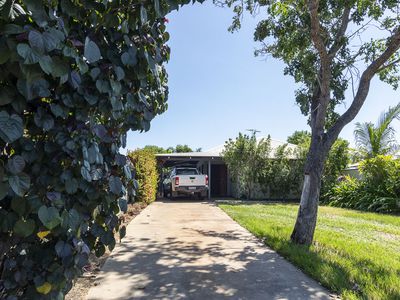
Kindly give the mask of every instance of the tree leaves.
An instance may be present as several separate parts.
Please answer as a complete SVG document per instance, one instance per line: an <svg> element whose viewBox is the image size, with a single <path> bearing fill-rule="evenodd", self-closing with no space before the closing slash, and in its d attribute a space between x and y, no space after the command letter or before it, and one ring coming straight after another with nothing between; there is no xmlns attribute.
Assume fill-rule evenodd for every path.
<svg viewBox="0 0 400 300"><path fill-rule="evenodd" d="M80 215L75 209L72 209L68 211L64 211L62 214L62 227L75 231L78 229L81 220Z"/></svg>
<svg viewBox="0 0 400 300"><path fill-rule="evenodd" d="M72 255L72 246L65 242L61 240L60 241L59 240L55 246L55 249L58 256L62 258L68 257Z"/></svg>
<svg viewBox="0 0 400 300"><path fill-rule="evenodd" d="M16 222L14 226L14 233L21 237L25 237L24 238L29 236L34 232L35 228L35 221L31 219L23 220L21 219Z"/></svg>
<svg viewBox="0 0 400 300"><path fill-rule="evenodd" d="M38 211L38 216L43 225L50 230L56 227L61 223L61 219L59 215L59 211L54 207L49 207L42 205Z"/></svg>
<svg viewBox="0 0 400 300"><path fill-rule="evenodd" d="M22 156L18 155L15 155L9 159L7 163L7 167L10 172L15 175L21 173L23 170L25 166L25 161Z"/></svg>
<svg viewBox="0 0 400 300"><path fill-rule="evenodd" d="M123 198L120 198L118 201L118 203L119 207L122 212L126 213L128 208L128 204L127 199Z"/></svg>
<svg viewBox="0 0 400 300"><path fill-rule="evenodd" d="M18 54L23 58L24 58L24 63L28 65L37 63L39 61L40 57L40 55L33 50L28 44L22 43L20 44L18 44L17 49Z"/></svg>
<svg viewBox="0 0 400 300"><path fill-rule="evenodd" d="M98 61L101 57L100 49L98 47L95 42L91 41L88 37L85 39L84 54L85 58L87 59L89 63L93 63Z"/></svg>
<svg viewBox="0 0 400 300"><path fill-rule="evenodd" d="M48 282L44 282L43 284L37 287L36 288L37 292L41 294L46 295L51 291L52 287L51 283Z"/></svg>
<svg viewBox="0 0 400 300"><path fill-rule="evenodd" d="M117 195L120 195L122 191L123 186L122 182L120 178L116 176L110 176L109 181L109 187L111 192Z"/></svg>
<svg viewBox="0 0 400 300"><path fill-rule="evenodd" d="M22 197L29 190L30 184L30 178L27 174L23 173L18 173L20 174L9 176L8 180L11 188L17 195Z"/></svg>
<svg viewBox="0 0 400 300"><path fill-rule="evenodd" d="M169 5L162 1L155 4L143 3L143 8L123 7L116 1L101 2L85 1L77 3L63 0L56 6L51 1L23 0L23 8L30 13L25 17L9 19L12 0L0 0L0 4L7 4L7 20L2 19L0 39L0 66L1 72L0 105L0 147L2 151L2 163L0 169L0 242L6 241L12 244L4 255L14 264L13 268L3 268L2 279L6 282L5 293L27 299L61 297L86 260L89 252L94 251L99 255L115 246L114 232L120 228L116 214L127 208L127 203L133 199L138 183L132 177L129 164L123 156L117 154L120 148L126 146L126 135L129 130L149 129L149 122L142 119L165 112L168 91L166 70L161 66L168 60L169 50L164 38L166 29L162 21L164 10ZM150 66L161 73L156 76L149 69L149 63L145 56L147 52L158 59ZM147 102L140 102L137 95L139 89ZM21 274L29 274L29 280L25 280Z"/></svg>
<svg viewBox="0 0 400 300"><path fill-rule="evenodd" d="M42 34L37 31L33 30L32 29L29 33L28 37L31 48L38 52L38 53L43 54L45 47L44 40Z"/></svg>
<svg viewBox="0 0 400 300"><path fill-rule="evenodd" d="M18 116L14 114L10 116L6 111L0 111L0 138L7 143L11 143L13 142L22 136L23 132L23 128L22 119Z"/></svg>
<svg viewBox="0 0 400 300"><path fill-rule="evenodd" d="M121 60L124 65L129 66L134 66L137 64L137 60L136 56L137 52L137 48L134 46L130 46L132 47L129 47L128 51L124 52L121 57Z"/></svg>

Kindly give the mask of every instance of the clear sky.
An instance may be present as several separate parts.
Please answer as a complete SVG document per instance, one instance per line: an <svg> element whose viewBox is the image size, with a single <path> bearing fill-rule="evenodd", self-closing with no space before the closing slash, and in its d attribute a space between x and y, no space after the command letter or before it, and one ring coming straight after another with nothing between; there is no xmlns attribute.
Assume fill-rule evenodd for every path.
<svg viewBox="0 0 400 300"><path fill-rule="evenodd" d="M142 133L132 132L128 134L127 149L133 149L151 144L164 147L187 144L193 148L201 147L205 150L224 143L228 138L233 138L240 132L245 132L247 128L261 131L258 136L270 135L274 139L285 141L288 136L296 130L309 130L306 119L301 113L294 99L295 84L291 77L283 75L283 64L274 58L254 57L254 51L259 45L252 40L256 21L252 16L245 17L241 30L233 34L227 31L233 14L231 10L215 7L210 1L202 4L188 5L168 16L169 21L168 28L171 38L168 44L171 49L171 59L167 65L170 92L167 111L153 120L150 131ZM341 136L353 143L354 122L376 121L381 111L400 102L400 91L394 91L387 85L376 79L372 84L370 93L364 106L356 119L343 130ZM395 127L400 133L400 122L396 121Z"/></svg>

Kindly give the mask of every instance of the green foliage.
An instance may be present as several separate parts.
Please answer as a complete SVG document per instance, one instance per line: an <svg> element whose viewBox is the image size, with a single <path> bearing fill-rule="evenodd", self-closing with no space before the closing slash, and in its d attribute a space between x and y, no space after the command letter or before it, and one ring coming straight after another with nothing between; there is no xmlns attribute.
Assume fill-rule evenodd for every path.
<svg viewBox="0 0 400 300"><path fill-rule="evenodd" d="M149 130L151 120L167 108L167 75L163 65L169 57L164 15L187 1L75 1L5 0L0 2L0 147L0 261L0 299L61 299L87 262L89 252L94 250L98 256L115 246L114 231L119 230L118 212L125 209L127 201L134 196L137 184L132 176L126 157L117 151L125 146L127 130Z"/></svg>
<svg viewBox="0 0 400 300"><path fill-rule="evenodd" d="M165 148L154 145L146 145L143 149L149 150L155 154L170 153L177 153L194 152L192 148L185 144L186 145L181 145L179 144L175 147L169 147L165 149ZM197 152L201 152L201 148L198 148L194 151Z"/></svg>
<svg viewBox="0 0 400 300"><path fill-rule="evenodd" d="M341 207L352 208L362 210L390 213L400 213L400 161L389 156L378 155L374 158L368 159L360 163L360 172L362 176L360 180L349 177L346 177L334 187L327 195L330 205Z"/></svg>
<svg viewBox="0 0 400 300"><path fill-rule="evenodd" d="M388 110L382 113L376 125L369 122L363 123L356 123L356 127L354 133L359 152L364 158L370 158L379 155L387 155L392 154L399 148L395 136L395 129L391 126L391 122L395 119L400 119L400 103L394 107L389 108Z"/></svg>
<svg viewBox="0 0 400 300"><path fill-rule="evenodd" d="M155 156L153 152L149 150L144 149L142 150L137 150L130 152L128 152L128 156L132 162L135 173L135 177L138 182L138 186L136 198L139 202L140 201L144 202L148 204L154 201L156 197L159 176L157 166L157 162Z"/></svg>
<svg viewBox="0 0 400 300"><path fill-rule="evenodd" d="M301 132L297 131L287 139L298 143L296 148L287 144L271 150L270 138L257 142L254 135L252 137L240 134L236 140L230 140L225 144L224 159L226 162L239 191L239 195L244 194L248 197L250 196L249 188L252 192L258 183L262 191L271 198L285 199L290 198L300 198L301 194L301 190L304 174L304 167L310 142L310 135L305 131ZM339 138L334 144L329 152L322 178L322 189L321 194L324 195L335 185L343 170L348 165L350 158L349 150L347 141Z"/></svg>
<svg viewBox="0 0 400 300"><path fill-rule="evenodd" d="M178 144L175 148L174 152L181 153L189 152L193 152L192 148L191 148L187 145L182 145Z"/></svg>
<svg viewBox="0 0 400 300"><path fill-rule="evenodd" d="M362 1L356 0L345 1L330 0L326 1L318 1L318 16L320 29L318 33L323 41L323 46L331 57L330 66L330 97L327 109L326 124L327 128L331 127L339 115L335 108L345 101L345 92L350 88L349 84L354 84L354 78L361 68L359 62L369 64L385 51L391 35L383 35L375 34L376 27L391 34L398 31L399 20L398 1L388 0L378 2L369 0ZM254 40L260 43L261 47L255 51L255 55L269 55L284 62L286 66L283 74L292 76L297 83L301 84L299 89L295 93L296 101L302 113L307 116L311 116L311 108L316 89L319 83L321 61L319 51L316 50L312 37L311 19L308 7L309 1L302 0L298 1L286 0L282 1L274 0L270 1L250 0L241 1L237 0L213 0L217 5L231 7L234 13L233 21L229 30L234 31L241 27L242 15L247 11L260 19L254 31ZM389 58L384 68L378 71L379 79L397 88L399 81L399 65L400 51L396 51ZM344 29L340 26L343 22L346 9L349 9L348 25Z"/></svg>
<svg viewBox="0 0 400 300"><path fill-rule="evenodd" d="M146 150L152 152L154 154L171 153L167 151L167 150L162 147L161 147L154 145L147 145L141 149Z"/></svg>
<svg viewBox="0 0 400 300"><path fill-rule="evenodd" d="M268 164L268 160L271 150L271 145L270 137L257 141L256 137L254 133L250 136L245 134L239 133L238 137L234 140L230 139L225 143L225 147L223 151L223 158L229 169L231 176L233 179L236 186L236 191L240 197L244 196L251 200L254 197L255 185L256 184L265 164Z"/></svg>
<svg viewBox="0 0 400 300"><path fill-rule="evenodd" d="M269 246L324 286L338 294L343 300L366 299L399 299L400 293L400 254L398 250L400 246L400 217L394 216L364 212L324 206L319 206L318 223L315 234L315 242L309 247L298 245L290 241L290 236L298 209L297 205L268 204L236 205L229 205L221 204L220 207L241 225L257 236Z"/></svg>
<svg viewBox="0 0 400 300"><path fill-rule="evenodd" d="M321 202L326 200L325 194L329 192L336 183L342 172L347 166L349 164L350 160L349 142L343 139L339 138L335 142L329 152L325 165L322 178L321 195Z"/></svg>
<svg viewBox="0 0 400 300"><path fill-rule="evenodd" d="M293 144L297 145L301 145L309 142L311 138L311 133L307 131L303 130L299 131L296 131L291 135L287 138L287 142Z"/></svg>
<svg viewBox="0 0 400 300"><path fill-rule="evenodd" d="M300 198L301 192L301 185L303 180L304 172L305 153L302 148L289 148L287 144L278 147L274 152L270 159L269 159L263 163L258 179L259 184L264 192L269 192L270 198L286 199L291 198Z"/></svg>
<svg viewBox="0 0 400 300"><path fill-rule="evenodd" d="M329 192L336 183L342 172L346 168L350 161L350 155L349 142L340 138L335 141L328 154L325 164L322 177L321 193L321 201L325 201L327 200L325 195ZM303 171L306 158L311 139L310 134L306 131L301 132L297 131L287 139L296 142L300 149L299 149L297 166L294 170L295 174Z"/></svg>

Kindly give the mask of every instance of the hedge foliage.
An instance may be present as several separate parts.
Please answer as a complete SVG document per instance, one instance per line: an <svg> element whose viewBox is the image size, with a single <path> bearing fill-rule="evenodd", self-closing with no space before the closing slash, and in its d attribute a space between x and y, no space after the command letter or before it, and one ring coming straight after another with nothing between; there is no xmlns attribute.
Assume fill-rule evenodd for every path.
<svg viewBox="0 0 400 300"><path fill-rule="evenodd" d="M39 0L1 0L0 5L0 263L0 298L15 299L62 299L87 261L89 252L94 251L101 256L107 247L111 249L115 246L114 231L121 230L116 214L121 210L125 210L138 185L132 176L127 158L119 153L120 147L125 147L127 130L148 130L152 119L167 108L167 75L162 64L170 58L164 16L187 0L122 1L76 0L43 1Z"/></svg>
<svg viewBox="0 0 400 300"><path fill-rule="evenodd" d="M400 213L400 160L394 159L390 156L379 155L377 157L365 160L360 165L361 179L346 177L332 189L328 195L330 205L335 206L370 211L389 213Z"/></svg>
<svg viewBox="0 0 400 300"><path fill-rule="evenodd" d="M154 201L156 198L158 183L159 176L155 154L150 150L143 149L139 149L134 151L128 152L128 156L132 162L135 173L135 178L138 182L138 188L136 192L136 200L139 201L144 202L148 204Z"/></svg>

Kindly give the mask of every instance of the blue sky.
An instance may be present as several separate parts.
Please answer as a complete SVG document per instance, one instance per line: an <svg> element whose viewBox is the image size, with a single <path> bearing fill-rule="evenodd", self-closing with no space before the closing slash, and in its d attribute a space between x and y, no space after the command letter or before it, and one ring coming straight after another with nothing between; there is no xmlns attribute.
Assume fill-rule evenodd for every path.
<svg viewBox="0 0 400 300"><path fill-rule="evenodd" d="M230 10L216 7L207 2L202 5L189 5L168 16L169 21L168 28L171 38L168 44L171 48L171 59L167 65L170 92L167 111L153 120L150 131L142 133L132 132L128 134L127 149L133 149L151 144L166 147L178 144L187 144L193 148L201 147L207 149L223 143L229 138L253 128L262 131L257 136L265 136L270 134L272 138L284 141L286 137L296 130L309 129L306 120L295 103L294 94L296 87L292 78L283 74L283 64L274 58L254 57L254 51L259 45L252 40L256 21L252 16L245 17L241 30L233 34L227 31L233 14ZM381 111L400 102L400 93L376 79L372 84L370 93L364 106L356 119L343 130L341 136L353 143L354 122L376 121ZM396 121L395 128L400 131L400 122Z"/></svg>

